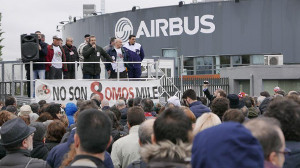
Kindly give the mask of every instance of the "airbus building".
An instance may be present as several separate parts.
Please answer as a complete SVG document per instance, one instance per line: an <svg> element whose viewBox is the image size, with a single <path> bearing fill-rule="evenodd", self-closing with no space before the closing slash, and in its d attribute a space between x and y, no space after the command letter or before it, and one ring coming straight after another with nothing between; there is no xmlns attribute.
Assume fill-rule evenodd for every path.
<svg viewBox="0 0 300 168"><path fill-rule="evenodd" d="M124 43L128 41L129 34L136 34L137 42L142 45L147 59L159 60L168 60L173 65L166 72L170 71L171 76L177 76L181 74L188 75L218 74L222 77L228 77L230 81L230 92L237 93L242 89L247 90L250 95L258 95L261 90L269 90L275 86L280 85L288 90L294 89L300 91L300 31L300 0L235 0L233 1L224 1L184 4L173 6L160 7L144 9L135 8L129 11L113 13L87 17L65 24L62 28L63 40L67 37L73 37L76 46L83 42L85 34L92 34L96 36L97 40L97 44L103 47L109 44L109 38L114 37L122 39ZM181 61L183 61L183 72L179 69Z"/></svg>

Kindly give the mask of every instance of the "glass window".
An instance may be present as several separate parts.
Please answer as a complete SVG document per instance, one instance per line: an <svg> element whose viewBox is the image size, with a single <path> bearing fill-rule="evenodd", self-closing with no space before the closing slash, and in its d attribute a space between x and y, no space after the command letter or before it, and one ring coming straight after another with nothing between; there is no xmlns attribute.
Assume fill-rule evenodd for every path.
<svg viewBox="0 0 300 168"><path fill-rule="evenodd" d="M264 59L264 55L252 55L252 64L257 65L264 65L265 61Z"/></svg>
<svg viewBox="0 0 300 168"><path fill-rule="evenodd" d="M243 55L242 58L242 64L250 64L250 55Z"/></svg>
<svg viewBox="0 0 300 168"><path fill-rule="evenodd" d="M241 64L241 56L232 56L232 64L234 65Z"/></svg>
<svg viewBox="0 0 300 168"><path fill-rule="evenodd" d="M210 56L211 57L200 57L196 58L196 74L212 74L214 62L214 57Z"/></svg>
<svg viewBox="0 0 300 168"><path fill-rule="evenodd" d="M230 67L230 56L220 56L220 62L221 68L224 67Z"/></svg>
<svg viewBox="0 0 300 168"><path fill-rule="evenodd" d="M194 75L194 58L184 58L184 64L183 62L184 66L184 70L185 68L187 72L187 75Z"/></svg>

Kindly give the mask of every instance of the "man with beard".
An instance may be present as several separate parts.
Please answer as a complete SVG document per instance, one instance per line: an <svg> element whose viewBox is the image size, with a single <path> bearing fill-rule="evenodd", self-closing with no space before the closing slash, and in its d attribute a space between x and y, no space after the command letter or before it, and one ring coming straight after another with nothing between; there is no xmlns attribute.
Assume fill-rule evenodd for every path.
<svg viewBox="0 0 300 168"><path fill-rule="evenodd" d="M33 148L33 136L36 129L33 127L25 125L27 124L20 118L16 118L11 120L10 120L3 124L1 128L0 133L1 137L0 144L3 145L7 152L7 155L3 158L2 159L0 163L0 167L30 167L34 168L49 167L46 162L42 160L36 159L30 157L30 152Z"/></svg>

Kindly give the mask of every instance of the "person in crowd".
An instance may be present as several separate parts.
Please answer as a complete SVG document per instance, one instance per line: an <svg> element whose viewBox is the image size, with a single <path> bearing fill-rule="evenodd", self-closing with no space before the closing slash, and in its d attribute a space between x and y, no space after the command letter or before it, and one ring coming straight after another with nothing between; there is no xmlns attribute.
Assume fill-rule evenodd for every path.
<svg viewBox="0 0 300 168"><path fill-rule="evenodd" d="M233 168L237 167L250 168L264 168L264 155L263 150L258 140L253 136L249 130L239 123L227 122L207 129L201 132L196 135L193 142L191 163L193 168L206 167L213 168L228 167Z"/></svg>
<svg viewBox="0 0 300 168"><path fill-rule="evenodd" d="M122 126L125 126L127 123L127 114L128 108L127 108L124 100L119 99L118 101L117 99L116 106L120 111L121 113L121 118L120 122Z"/></svg>
<svg viewBox="0 0 300 168"><path fill-rule="evenodd" d="M243 101L239 99L238 95L234 94L229 94L227 95L227 99L228 99L230 103L229 105L231 109L242 109L245 105Z"/></svg>
<svg viewBox="0 0 300 168"><path fill-rule="evenodd" d="M40 100L38 103L41 109L45 104L46 104L48 103L44 100Z"/></svg>
<svg viewBox="0 0 300 168"><path fill-rule="evenodd" d="M37 103L31 103L30 106L33 113L39 114L40 109L40 105Z"/></svg>
<svg viewBox="0 0 300 168"><path fill-rule="evenodd" d="M285 160L285 154L288 154L288 150L285 147L285 139L282 131L280 127L280 123L276 119L272 118L262 117L263 118L259 118L251 120L245 123L244 126L251 131L252 135L259 141L263 149L264 153L264 168L282 168Z"/></svg>
<svg viewBox="0 0 300 168"><path fill-rule="evenodd" d="M110 56L99 46L96 45L96 37L94 36L90 36L89 39L89 44L88 44L83 48L83 52L82 53L84 57L84 62L101 62L100 61L101 54L108 62L114 62ZM100 79L100 73L101 71L100 66L98 63L96 64L84 64L83 67L83 78L86 79Z"/></svg>
<svg viewBox="0 0 300 168"><path fill-rule="evenodd" d="M275 88L274 86L273 92L274 90L274 95L277 94L275 93L281 90L282 89L278 86L276 86Z"/></svg>
<svg viewBox="0 0 300 168"><path fill-rule="evenodd" d="M170 97L167 101L168 104L172 104L177 107L181 107L181 104L179 98L177 96L174 96Z"/></svg>
<svg viewBox="0 0 300 168"><path fill-rule="evenodd" d="M64 109L68 119L69 124L68 128L69 127L73 124L75 123L74 120L74 115L77 111L78 109L76 105L74 103L70 102L71 103L67 103L65 109Z"/></svg>
<svg viewBox="0 0 300 168"><path fill-rule="evenodd" d="M141 123L144 122L145 118L144 112L142 108L138 107L133 107L128 110L127 116L129 131L129 135L125 136L126 137L121 138L115 142L114 143L112 148L111 157L115 168L121 168L119 167L125 168L132 162L140 159L140 152L139 154L140 147L138 141L138 130Z"/></svg>
<svg viewBox="0 0 300 168"><path fill-rule="evenodd" d="M115 37L111 37L110 40L109 44L102 48L107 52L109 51L107 50L113 49L115 45L116 41L116 38Z"/></svg>
<svg viewBox="0 0 300 168"><path fill-rule="evenodd" d="M15 118L4 123L1 128L0 133L1 137L0 144L6 149L7 153L5 157L1 159L0 163L0 167L28 167L39 168L46 167L44 168L50 167L45 161L33 158L30 157L30 152L33 148L33 135L36 129L34 127L28 126L26 124L23 120L19 118Z"/></svg>
<svg viewBox="0 0 300 168"><path fill-rule="evenodd" d="M283 90L279 90L275 92L274 96L276 97L277 96L281 96L282 97L286 96L285 90L284 92Z"/></svg>
<svg viewBox="0 0 300 168"><path fill-rule="evenodd" d="M141 97L137 97L135 98L134 98L133 102L133 106L136 106L141 107L141 103L142 99Z"/></svg>
<svg viewBox="0 0 300 168"><path fill-rule="evenodd" d="M220 118L221 121L222 119L222 117L227 110L229 109L229 105L230 103L228 99L223 97L219 97L221 98L215 98L212 102L211 107L211 111L215 114Z"/></svg>
<svg viewBox="0 0 300 168"><path fill-rule="evenodd" d="M79 60L80 62L84 62L83 49L87 44L88 46L89 40L90 35L88 34L87 33L84 37L84 42L79 45L78 47L78 51L77 51L79 55ZM83 70L83 66L81 63L80 65Z"/></svg>
<svg viewBox="0 0 300 168"><path fill-rule="evenodd" d="M205 97L200 96L202 97L197 97L197 101L201 101L203 105L207 106L207 98Z"/></svg>
<svg viewBox="0 0 300 168"><path fill-rule="evenodd" d="M105 113L107 114L111 121L112 125L112 133L111 133L113 140L111 144L107 149L107 152L110 153L111 153L113 143L119 139L127 135L128 133L123 131L123 126L119 124L119 121L118 121L116 116L115 115L112 111L106 110Z"/></svg>
<svg viewBox="0 0 300 168"><path fill-rule="evenodd" d="M101 101L101 107L102 111L108 110L110 108L108 100L104 99Z"/></svg>
<svg viewBox="0 0 300 168"><path fill-rule="evenodd" d="M231 121L236 122L243 123L245 121L245 117L241 110L237 109L230 109L226 111L223 116L222 119L223 122Z"/></svg>
<svg viewBox="0 0 300 168"><path fill-rule="evenodd" d="M139 139L139 143L142 148L144 145L151 144L151 137L153 133L153 127L155 119L151 119L144 121L140 126L138 131ZM130 164L127 168L135 168L137 167L142 168L146 168L147 166L147 164L141 159L136 161L135 161Z"/></svg>
<svg viewBox="0 0 300 168"><path fill-rule="evenodd" d="M101 98L99 94L93 93L92 93L90 97L90 100L93 100L98 107L100 107L101 103Z"/></svg>
<svg viewBox="0 0 300 168"><path fill-rule="evenodd" d="M197 99L196 92L194 90L190 89L187 90L183 93L182 98L184 102L185 105L189 107L192 112L193 112L196 117L196 118L200 117L203 113L212 111L208 108L209 107L203 105L200 101L197 101Z"/></svg>
<svg viewBox="0 0 300 168"><path fill-rule="evenodd" d="M142 159L146 162L148 167L183 167L187 165L186 161L191 155L191 143L193 138L192 135L192 124L190 120L183 112L180 108L167 108L162 114L158 116L154 123L153 130L154 128L154 133L152 136L152 144L142 146L141 153Z"/></svg>
<svg viewBox="0 0 300 168"><path fill-rule="evenodd" d="M30 124L31 123L37 122L36 121L39 117L39 115L35 113L30 113L29 116L30 120Z"/></svg>
<svg viewBox="0 0 300 168"><path fill-rule="evenodd" d="M284 167L287 168L299 167L300 163L300 129L299 131L300 125L300 104L296 102L291 99L279 97L273 100L269 105L268 110L263 116L276 118L280 123L281 124L281 128L285 137L286 143L286 147L291 150L291 151L290 155L286 156L285 160Z"/></svg>
<svg viewBox="0 0 300 168"><path fill-rule="evenodd" d="M246 96L248 97L244 97L243 100L245 104L245 105L248 109L248 118L251 119L255 118L259 116L259 111L255 106L254 99L250 97Z"/></svg>
<svg viewBox="0 0 300 168"><path fill-rule="evenodd" d="M156 112L153 111L154 105L153 101L149 98L145 98L143 99L142 99L141 103L141 107L143 108L145 116L146 119L150 119L151 118L156 117Z"/></svg>
<svg viewBox="0 0 300 168"><path fill-rule="evenodd" d="M5 105L3 101L0 101L0 109L2 109Z"/></svg>
<svg viewBox="0 0 300 168"><path fill-rule="evenodd" d="M130 35L129 38L129 42L127 43L123 46L127 54L124 60L126 62L142 62L145 56L144 51L141 45L142 44L136 43L136 36L134 35ZM140 78L142 70L141 69L141 63L129 63L128 66L128 77L131 78Z"/></svg>
<svg viewBox="0 0 300 168"><path fill-rule="evenodd" d="M10 105L6 107L6 111L8 111L14 114L15 115L19 114L18 113L18 110L16 106L12 105Z"/></svg>
<svg viewBox="0 0 300 168"><path fill-rule="evenodd" d="M6 107L10 105L12 105L16 107L17 107L17 103L16 99L12 96L7 96L5 99L5 106L2 107L1 110L6 110Z"/></svg>
<svg viewBox="0 0 300 168"><path fill-rule="evenodd" d="M41 123L48 121L49 120L53 120L53 118L50 113L46 112L42 113L36 121L37 122L43 122Z"/></svg>
<svg viewBox="0 0 300 168"><path fill-rule="evenodd" d="M45 43L45 35L43 34L41 34L41 41ZM47 46L49 45L47 44L46 42Z"/></svg>
<svg viewBox="0 0 300 168"><path fill-rule="evenodd" d="M46 138L46 142L45 144L49 151L54 147L59 144L63 136L66 132L66 130L65 126L62 122L58 120L55 120L49 124L47 128Z"/></svg>
<svg viewBox="0 0 300 168"><path fill-rule="evenodd" d="M115 42L114 46L111 49L107 50L107 54L111 56L112 60L116 62L114 63L109 63L105 65L110 79L117 78L117 73L119 70L119 78L127 78L127 73L126 68L127 64L122 63L127 56L127 54L125 50L122 46L122 40L120 39L116 39Z"/></svg>
<svg viewBox="0 0 300 168"><path fill-rule="evenodd" d="M47 54L47 48L48 44L42 41L41 31L37 31L34 33L38 35L39 45L39 58L36 60L31 60L34 62L46 62L45 58ZM33 80L40 79L45 79L45 64L33 64ZM29 80L30 80L30 64L25 64L26 75L26 79ZM28 81L27 84L27 89L28 97L30 97L30 81ZM24 60L23 61L24 63Z"/></svg>
<svg viewBox="0 0 300 168"><path fill-rule="evenodd" d="M267 110L270 103L273 99L273 97L268 97L264 98L264 99L259 106L260 114L264 114Z"/></svg>
<svg viewBox="0 0 300 168"><path fill-rule="evenodd" d="M47 112L51 115L54 120L59 119L60 119L61 115L61 108L60 104L51 104L46 108L46 112Z"/></svg>
<svg viewBox="0 0 300 168"><path fill-rule="evenodd" d="M288 94L288 96L293 96L291 95L300 96L299 92L295 91L289 91Z"/></svg>
<svg viewBox="0 0 300 168"><path fill-rule="evenodd" d="M205 113L197 119L196 123L194 127L193 134L195 135L204 130L211 127L221 124L221 120L220 120L219 116L216 115L216 114L209 112L211 113ZM215 98L214 102L216 100ZM218 97L217 99L219 99Z"/></svg>
<svg viewBox="0 0 300 168"><path fill-rule="evenodd" d="M191 109L185 106L181 106L180 108L186 115L191 121L193 123L197 122L196 121L196 118L194 114L191 110L189 110Z"/></svg>
<svg viewBox="0 0 300 168"><path fill-rule="evenodd" d="M46 129L47 129L45 125L44 124L39 122L34 122L36 123L32 123L29 125L37 129L36 130L34 133L33 140L33 149L30 153L30 155L32 158L36 158L44 160L46 160L49 151L48 149L45 145L45 141Z"/></svg>
<svg viewBox="0 0 300 168"><path fill-rule="evenodd" d="M5 110L1 110L3 111L0 111L0 130L2 126L5 122L6 122L12 119L16 118L16 115L12 114L12 113ZM6 156L6 152L5 148L1 145L1 142L0 144L0 160L4 157ZM1 136L0 138L1 140Z"/></svg>
<svg viewBox="0 0 300 168"><path fill-rule="evenodd" d="M127 108L133 107L134 98L130 98L128 99Z"/></svg>
<svg viewBox="0 0 300 168"><path fill-rule="evenodd" d="M23 105L20 109L20 113L19 111L18 116L29 116L29 114L33 113L30 106L28 105Z"/></svg>
<svg viewBox="0 0 300 168"><path fill-rule="evenodd" d="M76 151L76 155L73 161L71 162L69 167L105 167L104 161L105 157L105 149L108 147L112 140L111 133L111 123L107 115L104 114L95 109L91 109L83 112L79 114L77 124L76 132L74 136L74 144ZM89 122L93 120L95 122Z"/></svg>
<svg viewBox="0 0 300 168"><path fill-rule="evenodd" d="M211 95L210 91L208 89L209 84L205 83L207 84L203 84L203 91L205 95L210 102L209 106L211 105L212 101L216 98L222 97L226 98L226 92L220 88L219 88L215 90L213 95Z"/></svg>
<svg viewBox="0 0 300 168"><path fill-rule="evenodd" d="M64 158L64 155L67 155L69 151L71 152L73 151L70 151L72 144L74 144L74 135L76 131L76 127L74 127L71 131L68 138L67 138L66 142L64 142L56 146L48 153L47 162L51 167L60 167ZM86 110L93 109L97 110L98 108L96 104L92 101L90 100L88 100L83 102L76 114L80 114L80 113L85 111ZM107 168L113 168L113 164L110 155L106 152L105 151L105 156L104 163ZM77 122L77 115L74 115L75 122ZM69 158L67 159L73 160L73 157L68 155Z"/></svg>
<svg viewBox="0 0 300 168"><path fill-rule="evenodd" d="M50 62L47 64L46 65L46 71L48 71L49 77L49 79L62 79L62 77L63 71L67 71L67 64L63 64L60 62L66 62L66 57L65 53L63 49L60 45L60 38L56 36L53 36L53 42L50 46L49 44L47 49L48 49L46 57L46 62Z"/></svg>
<svg viewBox="0 0 300 168"><path fill-rule="evenodd" d="M268 91L262 91L264 92L260 92L260 96L269 97L270 97L270 95Z"/></svg>
<svg viewBox="0 0 300 168"><path fill-rule="evenodd" d="M75 61L79 62L79 55L75 46L73 46L73 40L70 36L69 38L66 38L66 44L62 47L64 51L66 58L66 62L71 62L75 63ZM75 66L77 65L73 64L67 64L67 67L68 71L64 71L64 79L75 79Z"/></svg>

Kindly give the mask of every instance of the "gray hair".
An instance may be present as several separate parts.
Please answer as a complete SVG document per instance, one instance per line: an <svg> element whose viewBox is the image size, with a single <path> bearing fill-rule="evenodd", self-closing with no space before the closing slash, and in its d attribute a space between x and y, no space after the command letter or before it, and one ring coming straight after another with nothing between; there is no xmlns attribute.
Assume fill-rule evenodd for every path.
<svg viewBox="0 0 300 168"><path fill-rule="evenodd" d="M245 123L244 124L245 127L250 130L252 134L260 143L263 149L264 153L264 158L267 159L272 152L276 152L276 153L282 148L283 144L283 143L280 137L280 131L282 135L283 134L280 128L280 124L279 121L274 118L263 117L259 118L253 119Z"/></svg>
<svg viewBox="0 0 300 168"><path fill-rule="evenodd" d="M115 107L120 107L125 106L125 101L123 100L117 100L115 104L117 106Z"/></svg>
<svg viewBox="0 0 300 168"><path fill-rule="evenodd" d="M151 143L151 136L153 133L153 127L155 119L151 119L144 121L140 126L138 131L139 137L139 141L140 139L141 144L145 145L146 144Z"/></svg>

